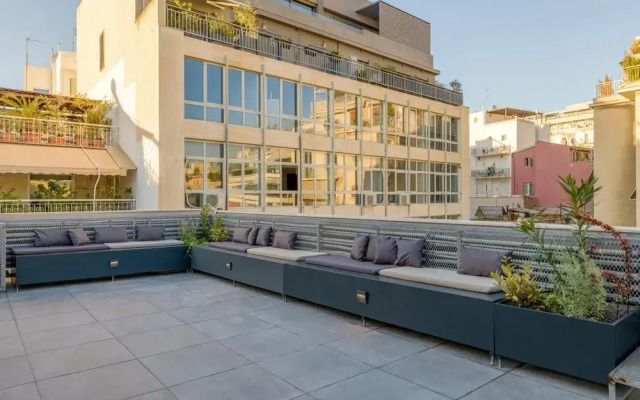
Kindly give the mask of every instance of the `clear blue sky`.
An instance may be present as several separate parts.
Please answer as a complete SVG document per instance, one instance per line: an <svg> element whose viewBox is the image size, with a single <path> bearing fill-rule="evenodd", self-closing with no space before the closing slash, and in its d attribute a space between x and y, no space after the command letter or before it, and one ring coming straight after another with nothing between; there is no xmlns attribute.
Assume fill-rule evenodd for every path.
<svg viewBox="0 0 640 400"><path fill-rule="evenodd" d="M620 73L617 63L635 36L640 36L640 0L427 0L387 0L392 4L432 23L432 48L436 68L441 71L440 81L445 83L458 78L463 84L466 105L473 111L478 110L484 105L508 106L546 111L562 108L569 104L588 101L594 96L595 84L606 72L619 79ZM39 65L49 65L50 50L60 42L64 50L71 48L77 0L21 0L17 1L3 1L0 17L0 53L3 59L0 63L0 87L22 88L26 36L45 41L30 45L30 62Z"/></svg>

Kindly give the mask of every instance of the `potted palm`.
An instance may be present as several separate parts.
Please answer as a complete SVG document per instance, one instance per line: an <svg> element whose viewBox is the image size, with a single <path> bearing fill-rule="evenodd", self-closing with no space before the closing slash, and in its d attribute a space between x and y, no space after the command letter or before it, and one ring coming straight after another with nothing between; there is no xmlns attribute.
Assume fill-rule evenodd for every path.
<svg viewBox="0 0 640 400"><path fill-rule="evenodd" d="M23 120L15 121L13 128L13 135L3 135L3 140L7 140L14 141L14 134L20 134L20 140L26 142L35 143L39 143L41 134L36 128L35 119L41 116L41 107L44 103L43 97L37 96L31 100L14 94L6 94L0 98L0 101L4 106L10 108L6 111L6 115L23 118Z"/></svg>

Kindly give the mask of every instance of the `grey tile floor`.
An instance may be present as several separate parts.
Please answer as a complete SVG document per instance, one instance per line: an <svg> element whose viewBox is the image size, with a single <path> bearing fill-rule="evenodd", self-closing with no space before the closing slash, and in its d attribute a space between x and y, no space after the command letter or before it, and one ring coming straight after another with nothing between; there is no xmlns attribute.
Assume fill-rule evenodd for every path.
<svg viewBox="0 0 640 400"><path fill-rule="evenodd" d="M360 318L302 302L283 302L280 296L205 275L181 273L138 277L117 280L28 288L0 293L0 400L95 400L126 399L149 400L300 399L438 400L457 399L490 400L569 399L573 400L608 399L605 387L506 360L500 368L490 366L488 353L369 320L363 328Z"/></svg>

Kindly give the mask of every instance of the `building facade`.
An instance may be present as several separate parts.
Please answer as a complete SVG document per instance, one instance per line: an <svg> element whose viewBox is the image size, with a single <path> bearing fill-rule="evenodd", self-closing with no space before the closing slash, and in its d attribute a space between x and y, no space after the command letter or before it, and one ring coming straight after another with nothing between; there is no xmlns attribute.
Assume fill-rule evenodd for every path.
<svg viewBox="0 0 640 400"><path fill-rule="evenodd" d="M267 0L257 3L258 23L250 28L233 24L234 6L227 2L195 1L189 10L168 1L113 1L83 0L78 7L78 89L92 98L112 98L120 106L114 122L119 128L120 145L138 166L134 188L139 209L172 209L201 206L206 202L222 208L279 212L445 218L466 218L468 214L467 171L468 109L462 105L462 94L434 86L436 74L430 49L430 24L385 3L356 0L293 1Z"/></svg>
<svg viewBox="0 0 640 400"><path fill-rule="evenodd" d="M605 82L605 88L600 83L596 89L597 96L593 101L595 141L594 152L594 172L602 188L597 197L595 205L595 217L615 226L640 226L640 206L636 199L636 193L640 180L640 149L637 145L637 139L640 132L640 55L629 51L630 64L622 69L622 80ZM633 43L640 44L640 37Z"/></svg>
<svg viewBox="0 0 640 400"><path fill-rule="evenodd" d="M513 194L517 196L525 196L533 198L537 208L557 208L567 200L566 195L559 184L557 184L558 178L571 175L579 181L588 178L593 172L593 166L591 158L591 149L555 143L538 141L533 146L513 153L511 162Z"/></svg>
<svg viewBox="0 0 640 400"><path fill-rule="evenodd" d="M25 85L24 90L29 91L34 91L39 93L60 95L67 96L76 96L78 92L77 89L77 60L76 53L71 51L64 51L59 48L56 52L52 52L51 59L51 66L47 67L31 65L25 65L24 70L24 81Z"/></svg>
<svg viewBox="0 0 640 400"><path fill-rule="evenodd" d="M580 104L569 105L565 109L536 115L528 118L538 124L549 126L550 134L550 142L555 143L573 146L593 148L594 142L594 111L589 107L589 103L578 103Z"/></svg>
<svg viewBox="0 0 640 400"><path fill-rule="evenodd" d="M469 118L470 122L469 135L471 144L469 165L471 173L470 184L470 214L474 215L479 206L524 206L524 200L521 193L517 193L513 190L512 181L512 153L533 146L538 141L549 141L549 128L540 125L528 118L535 116L535 112L515 109L506 107L472 113Z"/></svg>

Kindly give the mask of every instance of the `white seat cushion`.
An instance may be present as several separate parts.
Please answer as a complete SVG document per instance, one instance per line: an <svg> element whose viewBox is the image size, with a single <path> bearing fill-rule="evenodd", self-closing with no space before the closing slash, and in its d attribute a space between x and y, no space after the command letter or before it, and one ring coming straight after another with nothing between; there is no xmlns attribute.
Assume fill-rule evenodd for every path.
<svg viewBox="0 0 640 400"><path fill-rule="evenodd" d="M183 245L183 241L172 239L165 239L167 240L147 241L132 241L128 242L108 243L105 244L111 249L123 249L138 248L157 247L172 246L179 245Z"/></svg>
<svg viewBox="0 0 640 400"><path fill-rule="evenodd" d="M482 293L492 293L499 292L500 290L493 278L473 276L469 275L458 274L456 270L451 270L432 268L399 267L381 270L378 275L392 278L441 286Z"/></svg>
<svg viewBox="0 0 640 400"><path fill-rule="evenodd" d="M293 250L283 249L271 247L261 247L259 248L252 248L247 250L247 253L255 255L273 258L290 261L301 261L314 256L325 255L325 253L314 252L310 251L302 250Z"/></svg>

